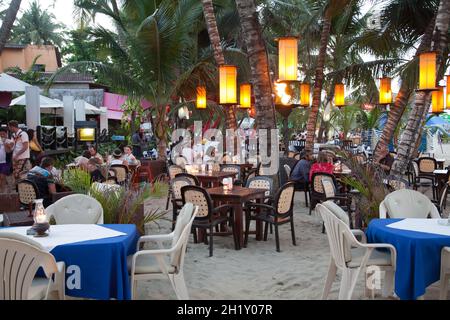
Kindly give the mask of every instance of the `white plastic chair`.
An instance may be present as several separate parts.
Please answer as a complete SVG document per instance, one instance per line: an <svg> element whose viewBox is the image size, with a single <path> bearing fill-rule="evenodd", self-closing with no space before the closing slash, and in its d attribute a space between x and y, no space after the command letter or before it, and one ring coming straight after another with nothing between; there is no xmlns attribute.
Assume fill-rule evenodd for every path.
<svg viewBox="0 0 450 320"><path fill-rule="evenodd" d="M40 244L25 236L18 234L5 231L0 231L0 266L0 300L35 300L48 299L51 292L57 292L58 297L61 301L65 299L65 266L64 262L60 262L56 263L54 256L43 249ZM41 267L44 271L46 278L40 277L36 277L37 270Z"/></svg>
<svg viewBox="0 0 450 320"><path fill-rule="evenodd" d="M132 299L136 299L136 293L137 281L143 280L162 279L168 278L179 300L188 300L189 298L184 278L183 267L187 245L193 222L197 214L198 208L188 202L182 209L178 216L174 231L170 234L166 235L160 235L144 236L139 239L138 244L137 253L128 258L128 266L131 277ZM147 242L154 242L158 244L159 249L149 250L139 250L141 244ZM172 244L170 248L164 248L163 243L170 240Z"/></svg>
<svg viewBox="0 0 450 320"><path fill-rule="evenodd" d="M46 208L47 217L49 221L53 216L57 225L72 224L103 224L104 219L103 216L103 209L100 203L92 197L80 194L75 194L63 198L57 201L57 202Z"/></svg>
<svg viewBox="0 0 450 320"><path fill-rule="evenodd" d="M339 294L339 300L350 300L352 296L358 278L362 270L366 270L366 284L369 276L367 267L373 266L378 268L379 271L385 271L385 284L383 290L383 296L387 296L393 293L395 269L396 267L396 250L391 244L369 244L365 243L366 239L364 233L359 230L350 230L348 223L348 217L345 212L332 202L326 202L317 205L316 209L324 221L331 252L331 259L328 273L322 297L323 300L327 299L336 275L338 269L342 271L342 276ZM390 249L390 253L382 251L377 251L378 248ZM356 239L355 235L363 237L361 242ZM372 297L374 292L372 288ZM333 208L332 212L329 208Z"/></svg>
<svg viewBox="0 0 450 320"><path fill-rule="evenodd" d="M417 191L406 189L400 189L386 196L386 197L381 203L379 207L379 215L380 219L386 219L388 216L393 219L404 218L426 218L430 216L433 219L440 219L441 217L437 208L428 197Z"/></svg>

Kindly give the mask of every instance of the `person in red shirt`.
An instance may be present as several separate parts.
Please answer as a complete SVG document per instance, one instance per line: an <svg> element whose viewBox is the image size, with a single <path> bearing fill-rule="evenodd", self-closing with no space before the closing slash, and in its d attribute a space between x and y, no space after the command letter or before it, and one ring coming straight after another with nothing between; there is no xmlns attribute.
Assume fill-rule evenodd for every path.
<svg viewBox="0 0 450 320"><path fill-rule="evenodd" d="M312 177L314 173L319 173L317 172L324 173L333 174L334 170L334 164L330 163L328 158L325 152L319 152L317 160L317 162L312 165L310 172L310 181L312 181Z"/></svg>

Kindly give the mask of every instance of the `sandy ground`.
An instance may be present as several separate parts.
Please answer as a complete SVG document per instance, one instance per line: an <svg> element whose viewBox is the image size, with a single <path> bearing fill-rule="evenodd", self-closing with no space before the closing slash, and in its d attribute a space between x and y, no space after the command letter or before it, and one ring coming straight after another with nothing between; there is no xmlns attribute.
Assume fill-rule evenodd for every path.
<svg viewBox="0 0 450 320"><path fill-rule="evenodd" d="M191 235L189 242L184 267L186 283L191 299L200 300L251 300L255 299L268 300L277 300L282 299L291 300L320 299L326 276L330 257L327 236L321 233L322 225L318 217L309 215L304 203L303 193L297 193L295 205L295 227L297 246L292 245L289 225L280 226L281 253L276 253L274 235L270 235L268 241L257 242L253 236L249 240L248 247L238 251L233 250L233 242L231 237L215 237L214 256L210 258L208 252L208 246L204 244L195 244ZM153 300L172 299L176 298L168 281L157 280L142 282L138 285L138 298ZM352 299L364 299L364 278L360 277ZM150 225L147 232L151 234L169 232L169 223L163 222L160 230ZM425 299L437 299L439 295L439 288L435 284L426 292ZM339 289L340 273L333 286L329 299L337 299ZM147 206L162 208L165 204L164 200L152 200ZM375 299L382 299L379 295Z"/></svg>

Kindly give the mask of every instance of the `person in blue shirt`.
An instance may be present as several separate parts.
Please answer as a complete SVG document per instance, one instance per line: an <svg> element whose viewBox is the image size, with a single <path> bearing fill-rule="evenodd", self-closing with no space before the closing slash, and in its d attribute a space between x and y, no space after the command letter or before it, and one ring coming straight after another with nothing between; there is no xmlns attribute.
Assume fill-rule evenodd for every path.
<svg viewBox="0 0 450 320"><path fill-rule="evenodd" d="M46 207L52 204L52 194L56 193L56 187L53 175L52 174L53 166L54 162L53 159L46 157L48 158L43 158L40 165L33 168L29 171L27 175L27 179L35 183L38 189L40 196L44 201L44 206Z"/></svg>
<svg viewBox="0 0 450 320"><path fill-rule="evenodd" d="M290 180L297 183L298 184L302 184L302 185L309 182L309 175L311 167L311 163L313 159L311 152L302 151L301 155L301 159L296 165L293 170L291 174Z"/></svg>

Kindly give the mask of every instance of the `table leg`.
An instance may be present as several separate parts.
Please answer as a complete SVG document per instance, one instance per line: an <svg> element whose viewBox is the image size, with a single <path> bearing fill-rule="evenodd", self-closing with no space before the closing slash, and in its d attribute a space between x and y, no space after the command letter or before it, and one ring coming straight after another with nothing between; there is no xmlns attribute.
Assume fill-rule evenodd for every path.
<svg viewBox="0 0 450 320"><path fill-rule="evenodd" d="M263 236L263 231L262 233L263 228L263 224L262 220L256 220L256 240L258 241L262 241L263 239L262 234ZM263 203L263 199L259 199L255 200L260 204ZM257 210L257 213L261 212L260 211L259 207Z"/></svg>
<svg viewBox="0 0 450 320"><path fill-rule="evenodd" d="M239 204L235 204L233 205L234 209L234 228L237 235L238 243L238 250L241 250L244 244L243 229L243 212L242 205L240 202Z"/></svg>

